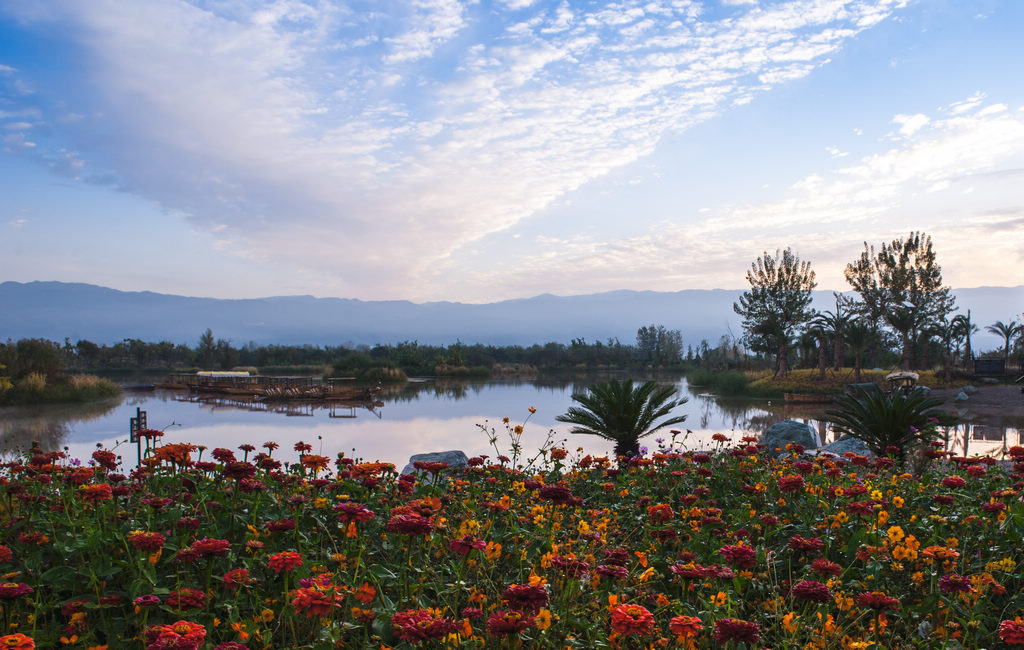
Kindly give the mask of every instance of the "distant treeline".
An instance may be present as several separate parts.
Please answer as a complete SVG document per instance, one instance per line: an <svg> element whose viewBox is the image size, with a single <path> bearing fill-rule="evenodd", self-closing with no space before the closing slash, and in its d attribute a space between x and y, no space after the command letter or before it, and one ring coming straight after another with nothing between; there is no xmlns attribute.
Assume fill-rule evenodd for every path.
<svg viewBox="0 0 1024 650"><path fill-rule="evenodd" d="M370 346L259 345L251 343L238 347L206 330L194 346L166 341L154 343L131 338L112 345L95 343L87 340L56 342L36 338L0 344L0 362L9 369L1 372L17 379L29 372L64 374L65 368L78 372L108 372L142 370L169 370L255 368L262 372L320 371L329 376L382 377L381 369L397 371L410 376L490 376L496 374L517 374L646 369L686 370L691 367L736 367L743 355L737 343L724 337L715 348L704 340L697 346L684 346L681 331L654 324L638 328L636 342L626 344L613 337L604 342L573 339L568 344L553 342L528 346L499 346L456 342L449 345L429 345L411 341Z"/></svg>

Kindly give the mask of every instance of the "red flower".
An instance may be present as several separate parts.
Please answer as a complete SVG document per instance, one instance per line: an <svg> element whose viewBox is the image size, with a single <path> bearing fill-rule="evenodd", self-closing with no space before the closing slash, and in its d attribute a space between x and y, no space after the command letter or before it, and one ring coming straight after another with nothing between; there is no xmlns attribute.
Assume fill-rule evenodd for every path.
<svg viewBox="0 0 1024 650"><path fill-rule="evenodd" d="M212 450L211 455L218 461L223 463L234 462L237 460L232 450L224 448L216 448Z"/></svg>
<svg viewBox="0 0 1024 650"><path fill-rule="evenodd" d="M24 583L4 582L6 583L0 583L0 599L8 600L20 597L21 596L33 593L34 589Z"/></svg>
<svg viewBox="0 0 1024 650"><path fill-rule="evenodd" d="M842 571L842 567L838 564L825 559L816 559L811 565L811 571L819 575L825 575L838 576Z"/></svg>
<svg viewBox="0 0 1024 650"><path fill-rule="evenodd" d="M813 580L803 580L792 587L792 594L797 600L824 603L832 600L832 594L826 585Z"/></svg>
<svg viewBox="0 0 1024 650"><path fill-rule="evenodd" d="M512 609L524 611L537 612L543 607L548 604L549 598L547 590L541 585L532 585L528 584L520 585L512 584L502 594L502 598L508 605Z"/></svg>
<svg viewBox="0 0 1024 650"><path fill-rule="evenodd" d="M302 557L300 553L285 551L271 555L268 559L268 566L276 573L281 573L282 571L289 572L295 568L303 565Z"/></svg>
<svg viewBox="0 0 1024 650"><path fill-rule="evenodd" d="M486 626L489 633L495 636L506 636L516 634L535 625L535 617L531 614L527 614L523 612L515 610L500 610L491 614L488 619Z"/></svg>
<svg viewBox="0 0 1024 650"><path fill-rule="evenodd" d="M344 523L357 522L364 522L374 518L376 513L366 508L364 504L352 502L346 502L335 505L333 509L338 513L338 520Z"/></svg>
<svg viewBox="0 0 1024 650"><path fill-rule="evenodd" d="M200 556L218 556L227 553L230 549L230 542L227 540L205 538L193 542L190 548Z"/></svg>
<svg viewBox="0 0 1024 650"><path fill-rule="evenodd" d="M1024 645L1024 620L1016 616L1014 620L1004 620L1000 622L998 629L999 638L1005 643L1009 645Z"/></svg>
<svg viewBox="0 0 1024 650"><path fill-rule="evenodd" d="M947 487L954 488L962 488L966 486L966 480L959 476L955 475L951 475L944 478L941 482L942 485Z"/></svg>
<svg viewBox="0 0 1024 650"><path fill-rule="evenodd" d="M458 627L455 621L449 618L445 618L436 613L426 609L413 609L395 613L392 618L392 627L401 639L413 642L441 639L450 633L455 631Z"/></svg>
<svg viewBox="0 0 1024 650"><path fill-rule="evenodd" d="M169 608L178 610L201 609L205 607L206 601L206 595L203 591L187 588L183 588L169 592L165 602Z"/></svg>
<svg viewBox="0 0 1024 650"><path fill-rule="evenodd" d="M760 627L755 623L732 618L724 618L716 621L714 636L715 640L720 643L731 641L743 642L749 644L756 643L760 637Z"/></svg>
<svg viewBox="0 0 1024 650"><path fill-rule="evenodd" d="M970 579L955 573L950 573L939 578L939 586L942 591L948 593L968 593L972 591L972 584Z"/></svg>
<svg viewBox="0 0 1024 650"><path fill-rule="evenodd" d="M293 591L292 603L297 615L304 612L307 618L318 616L325 616L331 612L332 608L340 608L344 595L335 593L333 587L324 590L313 588L300 588Z"/></svg>
<svg viewBox="0 0 1024 650"><path fill-rule="evenodd" d="M892 609L899 607L900 601L880 591L874 591L870 592L864 592L858 595L855 602L860 606L880 610Z"/></svg>
<svg viewBox="0 0 1024 650"><path fill-rule="evenodd" d="M679 637L688 637L695 636L704 628L700 618L693 616L676 616L671 619L669 625L669 630Z"/></svg>
<svg viewBox="0 0 1024 650"><path fill-rule="evenodd" d="M804 478L800 475L784 475L777 480L779 491L784 493L795 492L804 488L805 484Z"/></svg>
<svg viewBox="0 0 1024 650"><path fill-rule="evenodd" d="M821 539L816 537L808 538L804 538L797 534L790 538L788 545L790 549L797 551L815 555L819 554L824 548L824 543Z"/></svg>
<svg viewBox="0 0 1024 650"><path fill-rule="evenodd" d="M225 573L223 577L224 585L226 589L232 590L251 584L251 579L246 568L239 568L237 569L233 569Z"/></svg>
<svg viewBox="0 0 1024 650"><path fill-rule="evenodd" d="M411 513L406 514L401 514L391 517L386 526L387 532L395 532L410 535L428 535L433 529L434 522L432 517L426 517Z"/></svg>
<svg viewBox="0 0 1024 650"><path fill-rule="evenodd" d="M455 539L449 541L449 549L458 554L462 555L466 555L475 549L482 549L486 547L486 542L470 535L466 535L462 537Z"/></svg>
<svg viewBox="0 0 1024 650"><path fill-rule="evenodd" d="M0 545L0 564L8 562L13 559L13 553L9 547L5 545Z"/></svg>
<svg viewBox="0 0 1024 650"><path fill-rule="evenodd" d="M92 458L99 465L110 471L116 470L117 466L117 457L115 453L111 451L102 449L98 449L92 453Z"/></svg>
<svg viewBox="0 0 1024 650"><path fill-rule="evenodd" d="M634 604L622 604L611 608L611 624L614 632L626 636L634 635L643 636L650 634L654 626L654 618L651 612L642 606Z"/></svg>
<svg viewBox="0 0 1024 650"><path fill-rule="evenodd" d="M660 505L649 506L647 509L647 515L653 522L660 523L664 523L669 521L676 515L670 504L658 504Z"/></svg>
<svg viewBox="0 0 1024 650"><path fill-rule="evenodd" d="M185 621L179 621L169 625L155 625L146 629L146 635L148 643L147 650L198 650L205 640L206 632L202 625Z"/></svg>
<svg viewBox="0 0 1024 650"><path fill-rule="evenodd" d="M79 488L82 500L91 503L106 500L112 499L112 490L110 485L103 483L97 484L82 485Z"/></svg>
<svg viewBox="0 0 1024 650"><path fill-rule="evenodd" d="M725 546L720 549L721 554L725 557L727 562L732 565L742 569L753 569L756 565L756 551L752 547L740 544Z"/></svg>
<svg viewBox="0 0 1024 650"><path fill-rule="evenodd" d="M273 533L286 532L295 529L296 525L295 521L292 519L280 519L282 520L269 521L266 525L268 532Z"/></svg>
<svg viewBox="0 0 1024 650"><path fill-rule="evenodd" d="M33 639L21 633L15 633L0 637L0 648L7 650L32 650L36 647Z"/></svg>

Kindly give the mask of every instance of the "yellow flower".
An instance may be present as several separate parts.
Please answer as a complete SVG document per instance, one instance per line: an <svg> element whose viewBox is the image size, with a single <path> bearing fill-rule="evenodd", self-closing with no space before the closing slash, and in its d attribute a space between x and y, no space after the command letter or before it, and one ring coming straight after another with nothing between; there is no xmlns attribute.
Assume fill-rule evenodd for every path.
<svg viewBox="0 0 1024 650"><path fill-rule="evenodd" d="M536 616L535 621L536 627L541 630L546 630L552 625L552 615L549 609L541 609Z"/></svg>
<svg viewBox="0 0 1024 650"><path fill-rule="evenodd" d="M260 617L264 623L271 623L274 619L274 612L269 609L263 609L260 614Z"/></svg>
<svg viewBox="0 0 1024 650"><path fill-rule="evenodd" d="M877 515L878 524L883 527L887 522L889 518L889 513L884 510L880 510Z"/></svg>
<svg viewBox="0 0 1024 650"><path fill-rule="evenodd" d="M728 601L728 597L726 593L719 591L715 596L711 597L710 601L713 605L720 606L724 606Z"/></svg>
<svg viewBox="0 0 1024 650"><path fill-rule="evenodd" d="M887 533L890 540L898 543L904 538L905 534L903 530L900 526L893 526L888 529Z"/></svg>
<svg viewBox="0 0 1024 650"><path fill-rule="evenodd" d="M905 504L905 500L900 496L895 496L892 500L893 506L898 509L903 507Z"/></svg>

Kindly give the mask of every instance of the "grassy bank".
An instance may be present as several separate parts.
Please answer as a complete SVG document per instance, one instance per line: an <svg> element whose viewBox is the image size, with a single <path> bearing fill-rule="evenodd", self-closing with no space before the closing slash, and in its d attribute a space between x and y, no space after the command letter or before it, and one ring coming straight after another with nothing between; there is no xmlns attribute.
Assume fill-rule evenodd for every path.
<svg viewBox="0 0 1024 650"><path fill-rule="evenodd" d="M53 382L47 380L46 376L38 373L32 373L17 381L6 390L0 391L0 405L17 405L50 404L68 402L81 402L117 396L122 391L114 382L91 375L66 375Z"/></svg>
<svg viewBox="0 0 1024 650"><path fill-rule="evenodd" d="M784 377L774 377L771 371L746 372L733 370L727 371L694 370L686 374L689 384L720 395L760 397L780 397L785 393L814 394L834 394L843 392L857 380L853 369L845 368L838 371L827 369L824 378L820 378L818 369L793 369ZM965 379L954 379L948 385L939 373L929 371L916 371L919 375L919 385L937 388L960 386L970 383ZM885 378L893 370L861 370L859 383L874 383L886 390L890 388Z"/></svg>

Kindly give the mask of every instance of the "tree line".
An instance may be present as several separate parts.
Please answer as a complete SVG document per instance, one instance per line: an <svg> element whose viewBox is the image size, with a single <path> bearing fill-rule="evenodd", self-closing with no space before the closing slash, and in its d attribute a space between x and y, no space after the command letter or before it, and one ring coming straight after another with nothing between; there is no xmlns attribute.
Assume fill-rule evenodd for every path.
<svg viewBox="0 0 1024 650"><path fill-rule="evenodd" d="M865 361L877 367L880 355L895 350L902 370L942 366L948 374L957 368L969 371L974 358L970 337L979 330L969 311L958 313L950 288L943 285L941 270L930 236L914 231L906 237L882 243L877 250L865 241L863 253L845 266L844 274L853 294L834 292L834 308L819 312L811 307L811 292L818 285L810 261L803 261L789 248L771 255L766 252L755 261L745 275L750 287L734 305L734 311L743 317L744 342L752 352L774 358L774 371L777 376L786 375L794 355L806 361L814 355L822 377L828 364L838 371L846 354L852 354L857 378ZM986 330L1004 337L1003 364L1008 365L1012 350L1019 354L1024 346L1024 326L1013 320L987 325Z"/></svg>

